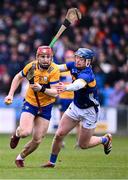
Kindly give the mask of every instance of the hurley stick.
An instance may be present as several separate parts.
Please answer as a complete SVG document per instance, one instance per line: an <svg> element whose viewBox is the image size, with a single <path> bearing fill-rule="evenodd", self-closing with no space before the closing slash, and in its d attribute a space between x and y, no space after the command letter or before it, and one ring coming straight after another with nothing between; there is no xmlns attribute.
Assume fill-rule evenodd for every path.
<svg viewBox="0 0 128 180"><path fill-rule="evenodd" d="M82 16L80 11L76 8L70 8L67 13L64 21L57 33L54 37L49 45L51 47L55 46L54 45L61 35L65 30L66 29L70 26L70 24L74 23L76 21L80 20Z"/></svg>

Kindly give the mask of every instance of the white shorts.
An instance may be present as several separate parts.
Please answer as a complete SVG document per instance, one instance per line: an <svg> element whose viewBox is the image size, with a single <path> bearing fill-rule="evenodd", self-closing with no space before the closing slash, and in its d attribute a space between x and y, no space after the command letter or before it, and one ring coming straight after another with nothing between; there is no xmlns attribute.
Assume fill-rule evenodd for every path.
<svg viewBox="0 0 128 180"><path fill-rule="evenodd" d="M86 109L81 109L77 107L74 103L73 101L69 106L67 110L65 111L66 115L67 115L71 118L75 120L73 121L81 121L81 123L84 128L91 129L96 128L96 122L97 122L99 117L99 113L100 107L98 107L98 110L97 114L94 108L95 107L90 107Z"/></svg>

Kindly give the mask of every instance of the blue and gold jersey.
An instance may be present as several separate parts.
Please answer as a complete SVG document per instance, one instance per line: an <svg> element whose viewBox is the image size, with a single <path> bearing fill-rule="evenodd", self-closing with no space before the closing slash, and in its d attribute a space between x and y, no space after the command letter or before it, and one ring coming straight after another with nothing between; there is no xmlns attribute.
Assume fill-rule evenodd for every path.
<svg viewBox="0 0 128 180"><path fill-rule="evenodd" d="M91 67L85 67L84 69L80 70L75 67L75 62L70 62L65 64L68 70L70 70L72 77L73 80L79 79L83 79L87 83L86 87L74 92L74 104L78 107L82 109L87 108L93 106L99 105L99 98L98 98L96 82L94 73L93 72Z"/></svg>
<svg viewBox="0 0 128 180"><path fill-rule="evenodd" d="M58 66L54 63L52 62L49 68L48 69L40 70L38 67L38 62L36 61L34 61L26 65L22 71L23 78L24 77L26 77L28 71L32 66L33 62L34 64L35 62L36 68L34 72L34 83L40 83L38 84L42 85L47 88L50 88L50 85L55 84L57 84L59 81L60 76L60 72ZM41 106L46 106L54 102L55 100L55 98L51 96L44 94L46 93L41 92L37 92L37 93L39 100ZM31 104L35 106L38 106L36 100L34 93L34 92L30 86L29 86L26 93L25 100Z"/></svg>

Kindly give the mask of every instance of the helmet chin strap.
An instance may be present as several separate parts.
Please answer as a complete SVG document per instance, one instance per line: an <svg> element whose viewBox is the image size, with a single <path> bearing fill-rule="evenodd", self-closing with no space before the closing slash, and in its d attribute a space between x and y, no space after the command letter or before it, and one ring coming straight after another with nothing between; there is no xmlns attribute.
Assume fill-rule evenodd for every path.
<svg viewBox="0 0 128 180"><path fill-rule="evenodd" d="M89 67L90 65L91 64L87 62L86 65L86 67Z"/></svg>
<svg viewBox="0 0 128 180"><path fill-rule="evenodd" d="M91 60L88 60L87 58L86 63L86 67L89 67L91 64Z"/></svg>

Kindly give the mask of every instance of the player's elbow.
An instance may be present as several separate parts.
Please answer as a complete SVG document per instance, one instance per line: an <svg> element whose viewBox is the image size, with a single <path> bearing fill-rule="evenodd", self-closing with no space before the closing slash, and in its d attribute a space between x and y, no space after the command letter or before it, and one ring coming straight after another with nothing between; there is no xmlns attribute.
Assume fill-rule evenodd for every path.
<svg viewBox="0 0 128 180"><path fill-rule="evenodd" d="M50 96L53 96L51 97L57 98L58 96L58 94L50 94Z"/></svg>
<svg viewBox="0 0 128 180"><path fill-rule="evenodd" d="M14 78L18 80L19 81L20 81L24 78L23 77L20 72L16 74Z"/></svg>

